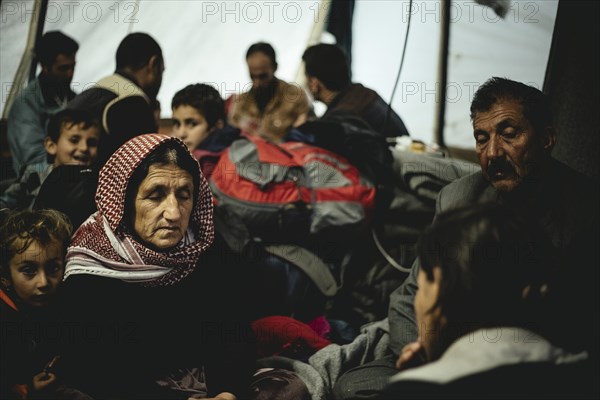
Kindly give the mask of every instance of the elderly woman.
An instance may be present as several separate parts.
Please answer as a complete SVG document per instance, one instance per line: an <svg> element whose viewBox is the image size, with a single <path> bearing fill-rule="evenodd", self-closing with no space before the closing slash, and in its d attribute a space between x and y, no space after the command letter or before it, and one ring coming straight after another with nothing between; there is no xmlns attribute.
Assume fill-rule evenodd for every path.
<svg viewBox="0 0 600 400"><path fill-rule="evenodd" d="M559 299L563 307L572 305L561 286L550 244L545 239L536 225L504 208L490 205L481 205L452 211L439 216L434 224L422 236L418 245L421 268L418 276L419 288L414 301L419 340L405 347L396 365L403 371L392 377L390 386L381 398L566 398L575 393L588 395L596 379L591 371L587 353L573 354L553 343L557 333L554 299ZM412 368L418 358L424 358L427 362L424 366Z"/></svg>
<svg viewBox="0 0 600 400"><path fill-rule="evenodd" d="M178 399L214 397L225 399L246 398L252 373L254 344L245 308L247 301L239 282L244 282L243 271L215 237L211 194L197 163L180 139L157 135L144 135L132 139L116 151L101 171L96 196L97 210L76 232L67 253L63 302L69 334L64 356L61 360L69 384L95 398L128 399L145 398Z"/></svg>

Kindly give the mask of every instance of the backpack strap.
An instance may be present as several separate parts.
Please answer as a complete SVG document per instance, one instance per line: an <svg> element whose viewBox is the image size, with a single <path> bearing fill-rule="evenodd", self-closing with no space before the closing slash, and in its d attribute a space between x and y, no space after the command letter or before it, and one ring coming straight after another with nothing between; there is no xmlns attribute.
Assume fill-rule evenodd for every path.
<svg viewBox="0 0 600 400"><path fill-rule="evenodd" d="M287 244L281 245L268 245L263 247L267 252L283 259L298 267L307 274L323 294L329 297L333 297L340 288L331 272L329 266L325 263L315 254L299 246Z"/></svg>
<svg viewBox="0 0 600 400"><path fill-rule="evenodd" d="M104 108L102 118L102 125L106 133L110 134L108 127L108 122L107 120L108 112L113 105L125 98L137 96L142 97L150 105L150 100L143 90L130 80L116 73L102 79L96 83L96 87L102 88L110 91L116 94L118 96L110 101Z"/></svg>

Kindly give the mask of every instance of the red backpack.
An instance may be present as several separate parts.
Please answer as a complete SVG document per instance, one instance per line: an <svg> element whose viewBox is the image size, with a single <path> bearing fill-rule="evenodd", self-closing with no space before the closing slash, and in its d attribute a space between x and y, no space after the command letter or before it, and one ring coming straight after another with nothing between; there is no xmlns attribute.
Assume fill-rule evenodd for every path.
<svg viewBox="0 0 600 400"><path fill-rule="evenodd" d="M360 175L359 171L342 156L321 148L300 142L290 142L279 145L254 136L244 136L232 144L221 157L210 180L217 207L224 207L238 215L245 224L252 236L259 237L266 241L280 243L301 240L309 235L334 234L338 237L364 227L370 220L375 204L375 186Z"/></svg>

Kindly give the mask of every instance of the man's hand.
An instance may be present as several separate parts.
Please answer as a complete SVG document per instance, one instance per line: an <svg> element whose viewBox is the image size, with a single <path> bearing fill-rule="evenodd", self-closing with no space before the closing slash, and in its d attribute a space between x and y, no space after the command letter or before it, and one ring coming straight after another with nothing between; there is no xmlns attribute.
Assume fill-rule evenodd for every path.
<svg viewBox="0 0 600 400"><path fill-rule="evenodd" d="M48 372L40 372L33 377L32 387L34 391L40 391L45 389L54 382L57 380L55 374Z"/></svg>
<svg viewBox="0 0 600 400"><path fill-rule="evenodd" d="M420 341L416 341L405 345L396 363L396 369L403 370L408 369L422 364L426 359L425 355L425 351L421 342Z"/></svg>

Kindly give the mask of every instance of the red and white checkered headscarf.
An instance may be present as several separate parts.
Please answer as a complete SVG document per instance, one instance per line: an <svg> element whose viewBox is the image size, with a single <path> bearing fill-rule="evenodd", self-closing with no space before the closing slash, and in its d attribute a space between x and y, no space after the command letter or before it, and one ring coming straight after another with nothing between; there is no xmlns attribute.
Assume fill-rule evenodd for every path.
<svg viewBox="0 0 600 400"><path fill-rule="evenodd" d="M155 134L148 134L135 137L119 148L111 157L100 172L96 198L97 212L91 216L76 232L68 249L66 258L65 279L74 274L90 274L141 283L146 286L164 286L173 284L184 278L192 272L201 254L210 247L214 239L213 210L213 198L207 183L198 165L199 186L195 188L195 200L187 235L178 246L166 252L157 252L138 242L128 230L124 221L128 220L125 214L126 195L129 182L136 169L154 150L168 143L175 143L183 148L192 160L197 163L183 142L176 138Z"/></svg>

